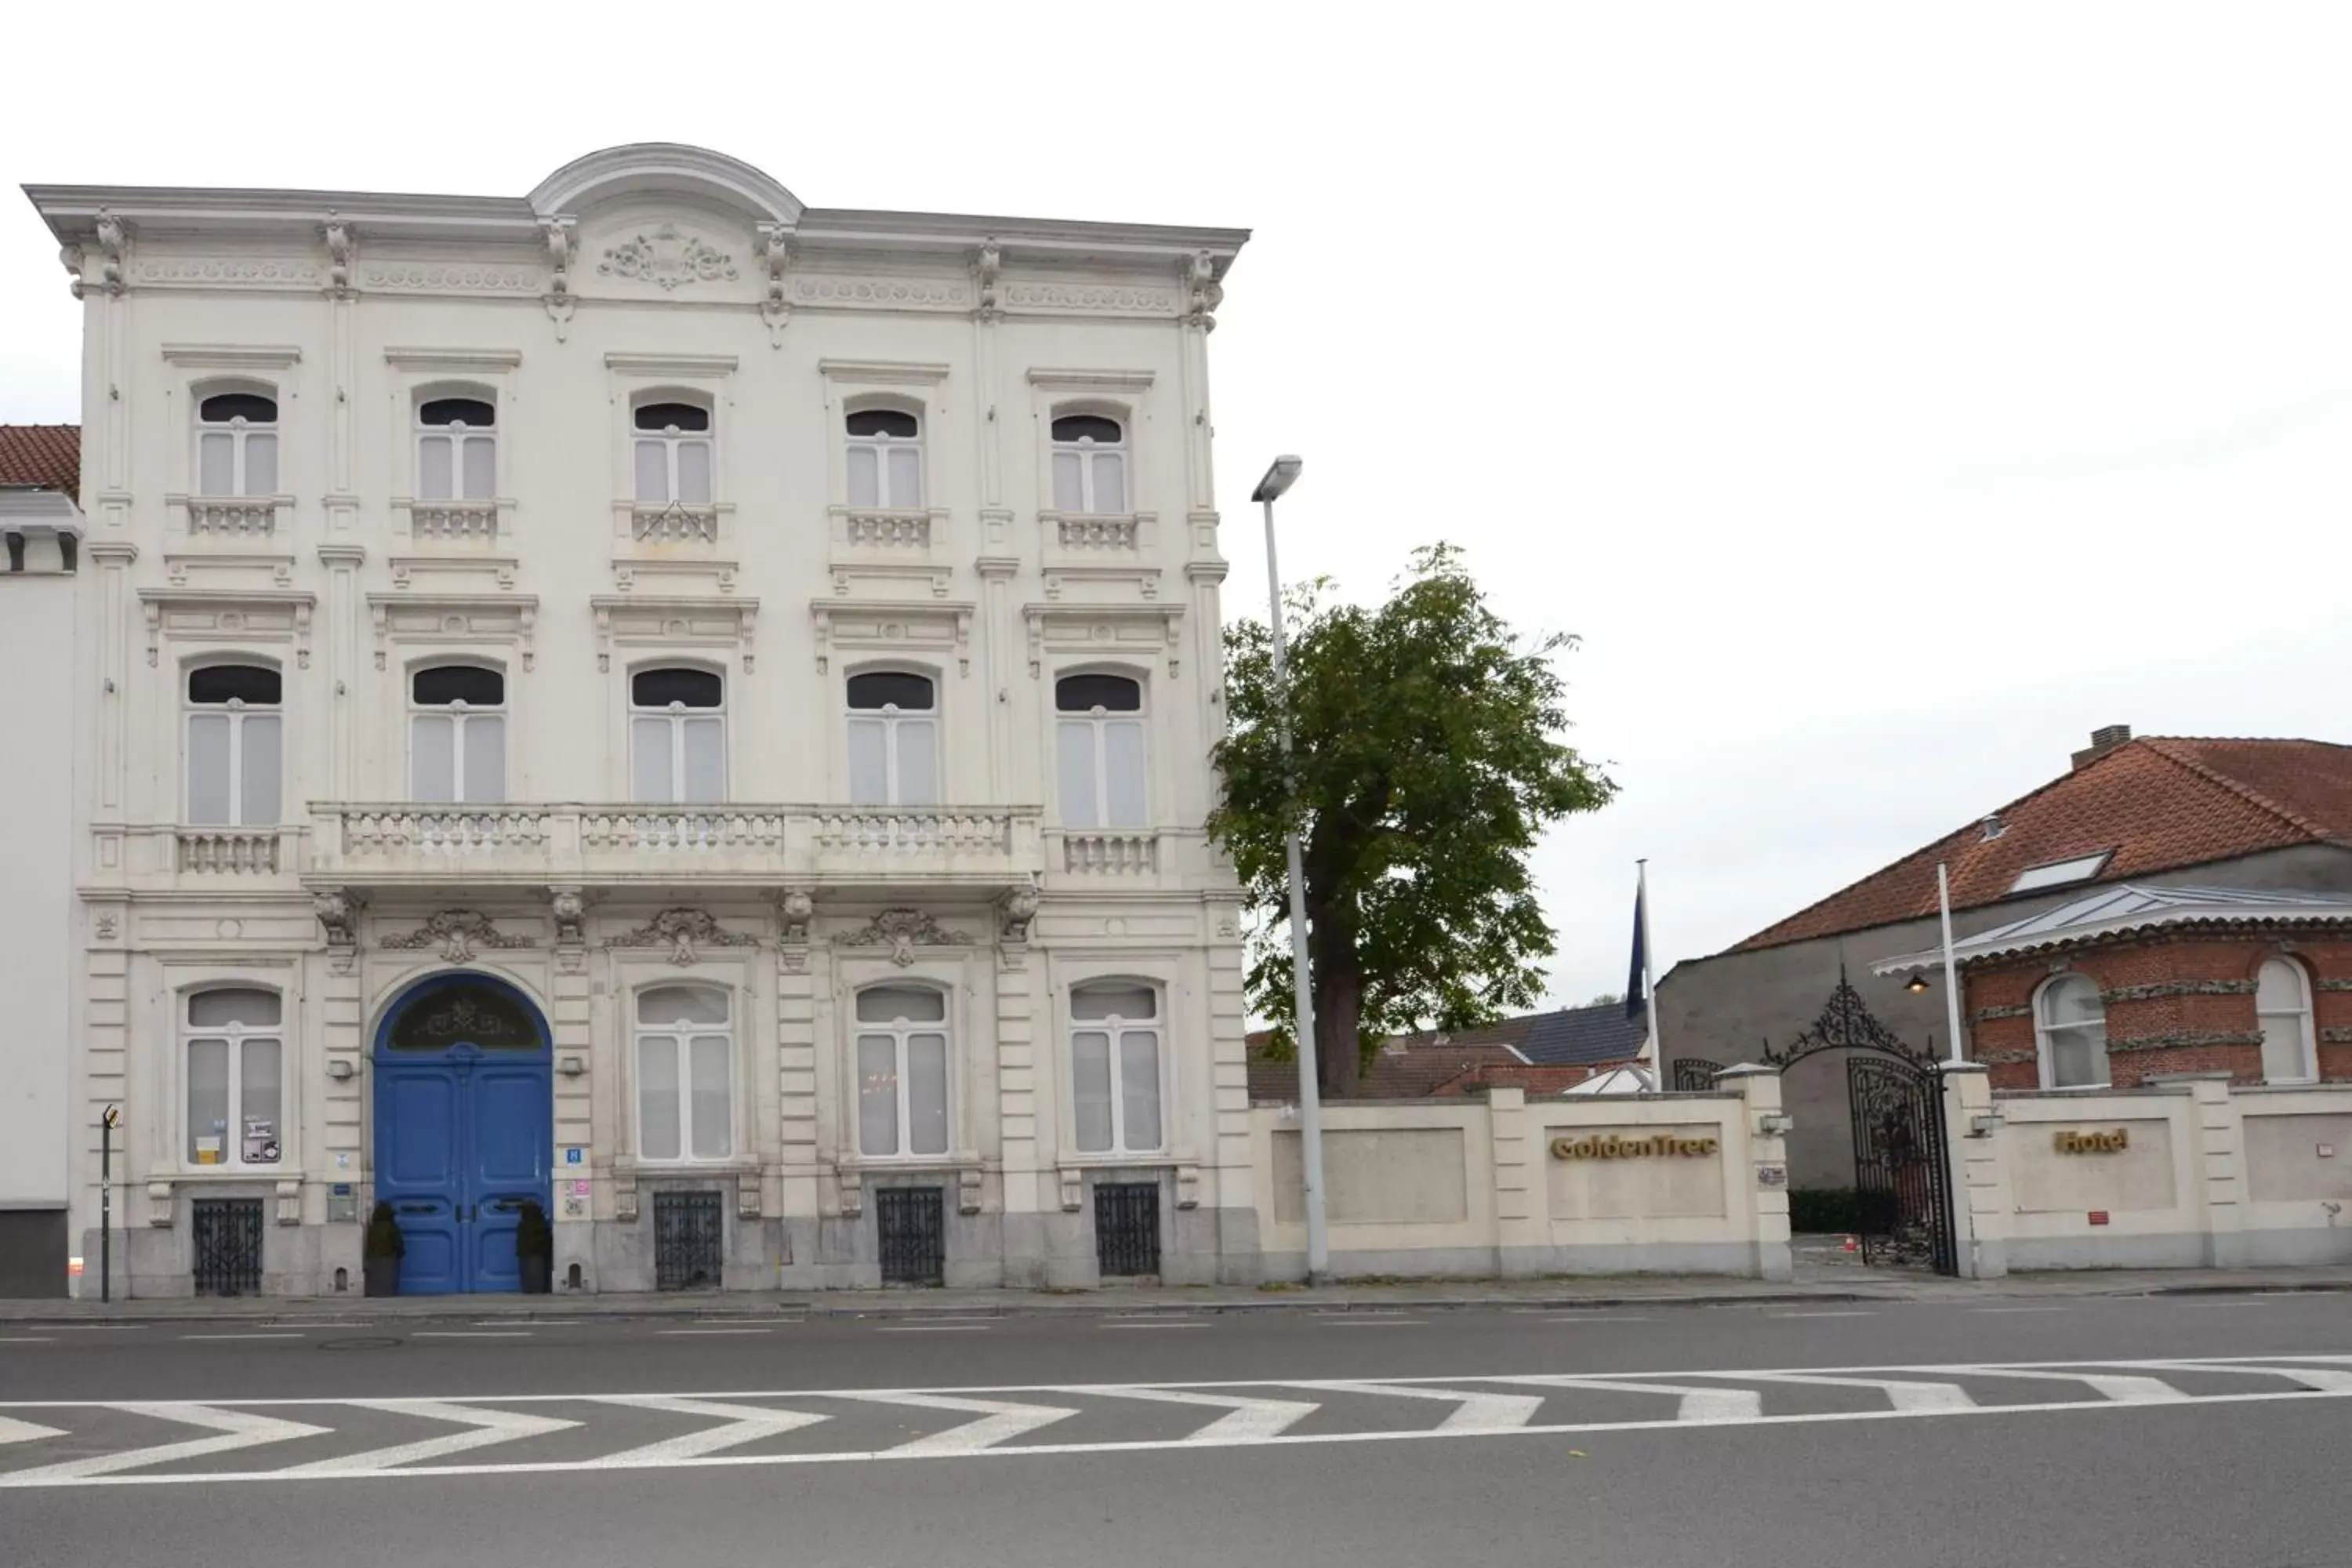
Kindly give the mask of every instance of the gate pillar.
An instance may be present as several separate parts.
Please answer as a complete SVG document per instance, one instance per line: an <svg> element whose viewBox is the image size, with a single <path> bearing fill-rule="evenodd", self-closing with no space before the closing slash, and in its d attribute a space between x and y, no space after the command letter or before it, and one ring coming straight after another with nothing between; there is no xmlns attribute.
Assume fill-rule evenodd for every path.
<svg viewBox="0 0 2352 1568"><path fill-rule="evenodd" d="M2002 1142L1986 1066L1976 1062L1944 1063L1937 1067L1946 1089L1940 1100L1946 1121L1945 1155L1948 1162L1958 1275L1964 1279L1989 1279L2005 1278L2009 1215L2008 1182L2000 1156Z"/></svg>
<svg viewBox="0 0 2352 1568"><path fill-rule="evenodd" d="M1743 1100L1749 1168L1739 1176L1751 1205L1750 1222L1753 1237L1753 1277L1783 1283L1793 1278L1787 1186L1786 1116L1782 1114L1780 1073L1776 1067L1748 1063L1717 1070L1710 1079L1716 1089L1738 1094Z"/></svg>

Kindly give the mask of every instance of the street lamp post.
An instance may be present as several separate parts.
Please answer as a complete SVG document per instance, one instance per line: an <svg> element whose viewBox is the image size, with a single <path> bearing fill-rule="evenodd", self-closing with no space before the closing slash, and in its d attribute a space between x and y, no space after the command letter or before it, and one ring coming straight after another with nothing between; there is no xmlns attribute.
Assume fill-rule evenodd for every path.
<svg viewBox="0 0 2352 1568"><path fill-rule="evenodd" d="M1329 1273L1319 1102L1301 843L1295 816L1286 834L1286 878L1294 975L1295 1032L1298 1076L1302 1164L1309 1283L1323 1284ZM1274 502L1291 487L1303 468L1303 458L1281 455L1273 462L1251 497L1263 504L1269 584L1272 668L1277 689L1284 686L1286 650L1281 581L1277 565ZM1292 729L1286 691L1277 715L1279 743L1286 772L1292 758Z"/></svg>

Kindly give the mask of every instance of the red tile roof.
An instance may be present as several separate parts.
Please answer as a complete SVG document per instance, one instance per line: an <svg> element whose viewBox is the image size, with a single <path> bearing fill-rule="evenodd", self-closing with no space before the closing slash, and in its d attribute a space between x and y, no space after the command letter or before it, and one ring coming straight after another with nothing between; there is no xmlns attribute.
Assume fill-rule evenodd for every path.
<svg viewBox="0 0 2352 1568"><path fill-rule="evenodd" d="M1530 1098L1559 1096L1568 1089L1622 1063L1587 1065L1496 1064L1472 1067L1429 1091L1432 1097L1471 1096L1495 1087L1522 1088Z"/></svg>
<svg viewBox="0 0 2352 1568"><path fill-rule="evenodd" d="M1733 952L1758 950L1933 915L1937 908L1936 866L1948 864L1955 909L1982 907L2008 899L2019 873L2032 866L2113 851L2089 887L2303 844L2331 843L2352 847L2352 746L2304 740L2143 738L2129 742L2000 809L2001 835L1990 839L1973 823L1734 945Z"/></svg>
<svg viewBox="0 0 2352 1568"><path fill-rule="evenodd" d="M1456 1042L1444 1045L1408 1044L1399 1049L1381 1048L1366 1067L1354 1099L1410 1099L1425 1097L1476 1067L1524 1066L1517 1055L1503 1043L1466 1044ZM1265 1055L1267 1037L1260 1031L1248 1037L1248 1090L1253 1102L1291 1103L1297 1099L1297 1065L1295 1059L1274 1059Z"/></svg>
<svg viewBox="0 0 2352 1568"><path fill-rule="evenodd" d="M70 425L0 425L0 486L26 486L59 491L79 500L80 427Z"/></svg>

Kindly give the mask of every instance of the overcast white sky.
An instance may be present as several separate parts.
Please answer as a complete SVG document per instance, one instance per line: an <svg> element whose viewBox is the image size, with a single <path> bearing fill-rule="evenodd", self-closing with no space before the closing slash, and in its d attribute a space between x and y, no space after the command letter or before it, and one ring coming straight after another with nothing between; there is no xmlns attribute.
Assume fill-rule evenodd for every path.
<svg viewBox="0 0 2352 1568"><path fill-rule="evenodd" d="M1419 542L1457 541L1516 621L1586 638L1569 664L1580 742L1624 785L1618 805L1558 830L1539 855L1562 1002L1622 985L1634 857L1649 856L1660 965L1715 950L2046 779L2105 721L2144 732L2352 737L2352 10L2333 6L1983 5L1103 6L472 5L430 19L246 2L236 13L129 4L16 16L0 115L0 182L247 184L520 195L573 155L616 142L684 140L752 161L813 205L1251 226L1212 345L1231 613L1262 613L1264 565L1248 489L1275 451L1304 453L1307 473L1282 510L1284 565L1374 595ZM79 313L37 216L0 199L0 422L77 419Z"/></svg>

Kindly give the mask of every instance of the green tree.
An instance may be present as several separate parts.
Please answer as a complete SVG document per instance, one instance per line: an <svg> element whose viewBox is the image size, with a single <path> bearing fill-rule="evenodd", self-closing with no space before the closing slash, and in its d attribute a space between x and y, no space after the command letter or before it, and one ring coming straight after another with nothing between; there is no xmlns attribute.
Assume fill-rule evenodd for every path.
<svg viewBox="0 0 2352 1568"><path fill-rule="evenodd" d="M1334 1098L1354 1092L1370 1046L1391 1033L1472 1027L1538 1000L1554 939L1533 891L1527 858L1548 824L1608 803L1616 786L1565 742L1564 688L1551 658L1576 644L1564 633L1524 639L1493 612L1453 546L1421 549L1387 602L1374 609L1327 602L1328 580L1286 591L1286 679L1276 685L1267 626L1245 621L1226 629L1228 733L1214 751L1225 791L1208 829L1229 850L1255 913L1248 981L1253 1006L1288 1045L1294 1017L1283 837L1295 817L1302 834L1319 1087ZM1281 759L1277 724L1286 702L1295 730L1295 771Z"/></svg>

